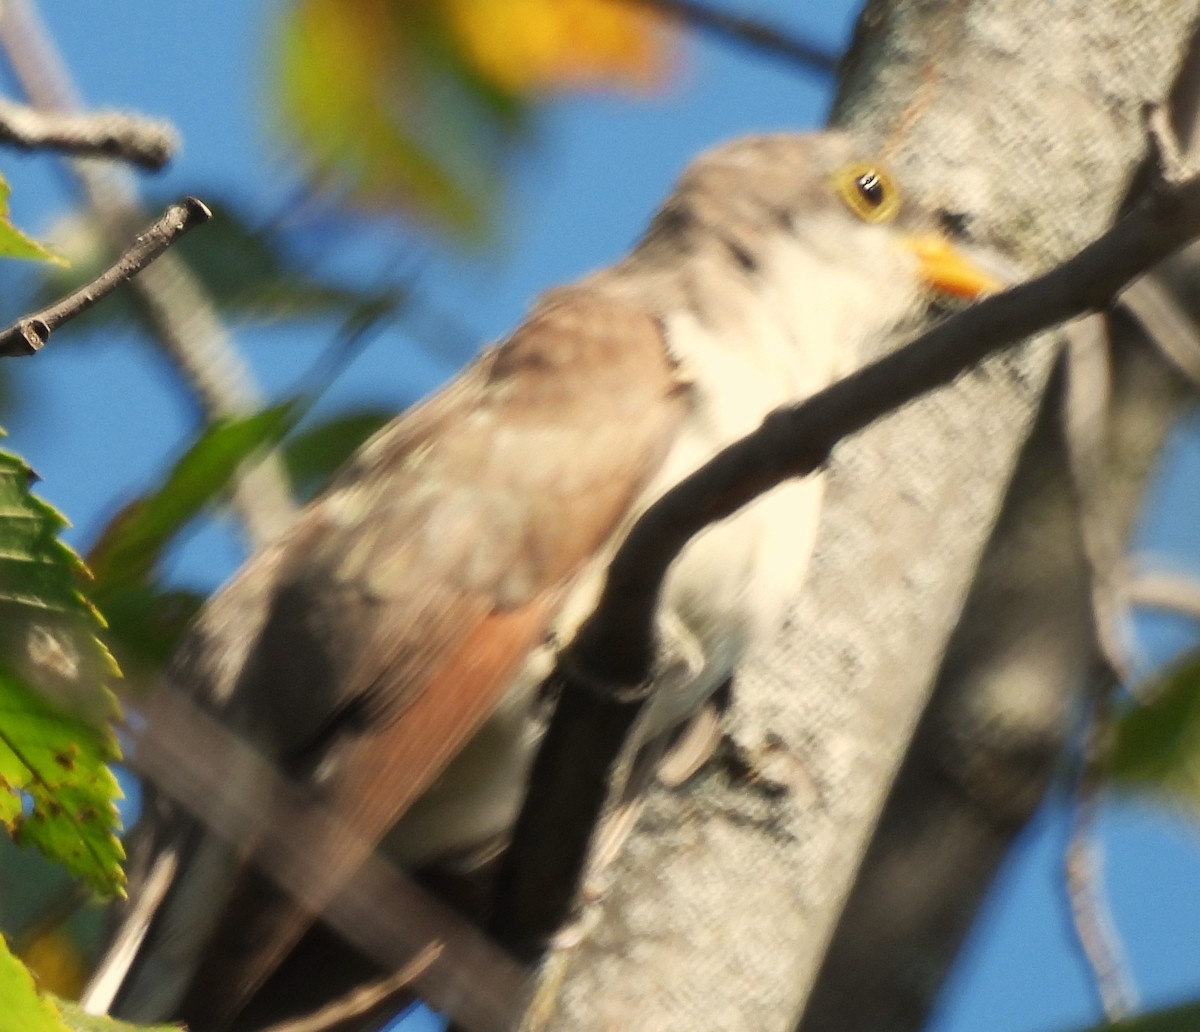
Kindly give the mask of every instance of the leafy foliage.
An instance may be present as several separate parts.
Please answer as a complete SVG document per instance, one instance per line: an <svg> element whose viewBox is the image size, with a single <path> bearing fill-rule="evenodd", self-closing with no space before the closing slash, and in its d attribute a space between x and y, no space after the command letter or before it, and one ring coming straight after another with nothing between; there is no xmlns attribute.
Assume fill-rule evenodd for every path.
<svg viewBox="0 0 1200 1032"><path fill-rule="evenodd" d="M658 15L634 5L603 0L449 0L443 5L453 33L470 62L499 87L515 94L594 86L619 85L643 90L660 84L667 64L665 40Z"/></svg>
<svg viewBox="0 0 1200 1032"><path fill-rule="evenodd" d="M197 614L205 601L204 596L194 591L170 589L162 586L155 576L142 581L119 581L103 588L103 607L108 626L107 639L115 650L128 677L132 679L135 686L143 682L142 674L152 677L163 668L184 630Z"/></svg>
<svg viewBox="0 0 1200 1032"><path fill-rule="evenodd" d="M0 927L9 935L14 951L33 973L39 988L72 999L81 991L86 974L87 957L93 954L103 929L104 915L101 907L75 905L86 902L91 893L68 874L64 868L35 850L23 849L6 836L0 835Z"/></svg>
<svg viewBox="0 0 1200 1032"><path fill-rule="evenodd" d="M17 940L18 956L34 976L39 989L69 998L78 998L86 983L87 969L83 951L64 921L58 919L58 914L52 914L51 920L33 928Z"/></svg>
<svg viewBox="0 0 1200 1032"><path fill-rule="evenodd" d="M63 259L36 241L27 236L14 226L9 217L9 204L10 188L4 180L0 178L0 257L54 262L62 265Z"/></svg>
<svg viewBox="0 0 1200 1032"><path fill-rule="evenodd" d="M96 599L105 605L113 589L132 583L145 583L160 558L163 550L180 531L229 486L239 467L259 450L280 440L294 420L293 405L286 403L244 417L221 420L209 426L177 462L161 484L151 492L127 505L109 524L87 558L97 582Z"/></svg>
<svg viewBox="0 0 1200 1032"><path fill-rule="evenodd" d="M4 938L0 935L0 998L3 1008L0 1018L0 1027L21 1032L179 1032L179 1025L136 1025L108 1017L87 1014L75 1003L59 999L48 993L39 993L33 977L13 954Z"/></svg>
<svg viewBox="0 0 1200 1032"><path fill-rule="evenodd" d="M119 675L113 659L95 635L103 622L77 588L86 571L78 556L57 538L66 521L57 511L31 494L32 471L17 457L0 451L0 820L20 843L35 846L104 895L121 891L123 853L116 835L118 786L106 763L119 756L109 723L118 710L106 682Z"/></svg>
<svg viewBox="0 0 1200 1032"><path fill-rule="evenodd" d="M288 440L283 450L284 461L294 488L301 497L309 497L328 481L331 476L367 438L383 427L392 417L392 413L364 410L339 415L299 432Z"/></svg>
<svg viewBox="0 0 1200 1032"><path fill-rule="evenodd" d="M59 1009L66 1027L71 1032L180 1032L182 1026L175 1024L160 1024L150 1025L134 1024L105 1016L98 1016L85 1013L76 1003L55 998L54 1002Z"/></svg>
<svg viewBox="0 0 1200 1032"><path fill-rule="evenodd" d="M162 668L181 633L203 604L203 597L191 591L163 589L157 575L163 552L210 504L228 489L240 466L258 451L277 442L293 424L295 404L281 404L242 418L219 421L206 429L152 491L128 504L110 521L87 557L96 581L91 595L103 610L109 623L109 637L125 663L154 670Z"/></svg>
<svg viewBox="0 0 1200 1032"><path fill-rule="evenodd" d="M278 36L276 100L282 128L324 182L361 205L394 209L471 237L485 233L506 148L528 122L530 92L583 86L635 84L644 88L660 80L665 54L657 20L644 11L608 0L438 0L428 3L385 0L348 4L335 0L302 0L290 8Z"/></svg>
<svg viewBox="0 0 1200 1032"><path fill-rule="evenodd" d="M7 1027L25 1032L69 1032L69 1027L64 1021L61 1013L52 1001L43 998L37 993L32 976L13 955L4 939L0 935L0 998L4 1005L4 1017Z"/></svg>
<svg viewBox="0 0 1200 1032"><path fill-rule="evenodd" d="M1110 762L1113 778L1126 786L1163 795L1175 802L1200 810L1200 655L1193 654L1178 663L1163 675L1152 700L1125 713L1119 723Z"/></svg>
<svg viewBox="0 0 1200 1032"><path fill-rule="evenodd" d="M483 228L501 147L522 122L522 105L494 88L470 69L446 36L435 5L388 2L345 4L335 0L304 0L290 8L278 37L277 101L282 129L300 148L308 164L326 185L370 207L394 208L457 231L477 235Z"/></svg>

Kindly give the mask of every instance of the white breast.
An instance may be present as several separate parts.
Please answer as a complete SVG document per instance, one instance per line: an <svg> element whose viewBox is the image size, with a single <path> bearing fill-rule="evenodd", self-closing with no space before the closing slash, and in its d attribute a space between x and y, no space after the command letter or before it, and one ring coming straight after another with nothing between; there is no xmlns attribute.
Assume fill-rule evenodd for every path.
<svg viewBox="0 0 1200 1032"><path fill-rule="evenodd" d="M687 547L670 570L664 589L660 632L667 650L691 661L670 667L651 705L643 733L656 733L687 717L729 675L748 649L779 626L788 600L802 581L815 540L824 489L823 477L816 475L781 485L731 517L703 531ZM769 411L817 392L840 371L832 326L811 336L811 320L802 319L807 299L802 288L764 292L761 281L740 297L726 289L723 309L704 320L691 313L679 313L666 324L669 343L692 390L694 405L677 442L647 495L648 501L707 461L722 448L756 429ZM772 284L804 284L823 279L821 270L811 269L801 249L781 246L764 265L762 279Z"/></svg>

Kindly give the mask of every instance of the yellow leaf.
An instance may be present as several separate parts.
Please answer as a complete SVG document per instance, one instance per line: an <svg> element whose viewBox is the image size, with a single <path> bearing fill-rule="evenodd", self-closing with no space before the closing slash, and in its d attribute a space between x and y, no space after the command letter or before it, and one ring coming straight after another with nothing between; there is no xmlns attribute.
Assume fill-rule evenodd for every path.
<svg viewBox="0 0 1200 1032"><path fill-rule="evenodd" d="M368 208L393 207L472 234L482 228L495 177L494 132L476 131L481 103L447 66L436 45L441 13L436 7L404 0L303 0L287 9L277 35L277 100L283 131L301 146L302 156L311 166L322 186Z"/></svg>
<svg viewBox="0 0 1200 1032"><path fill-rule="evenodd" d="M10 188L4 179L0 177L0 257L44 261L62 265L68 264L63 258L28 236L11 223L9 216L9 203Z"/></svg>
<svg viewBox="0 0 1200 1032"><path fill-rule="evenodd" d="M77 997L82 990L86 977L86 965L78 948L68 935L58 929L47 929L36 934L27 940L19 951L20 957L33 974L39 990L72 999Z"/></svg>
<svg viewBox="0 0 1200 1032"><path fill-rule="evenodd" d="M520 138L530 106L541 94L575 88L613 86L649 90L667 75L669 41L663 17L623 0L299 0L286 7L276 37L275 93L280 126L312 173L314 184L340 201L377 210L396 210L479 239L486 234L509 150Z"/></svg>
<svg viewBox="0 0 1200 1032"><path fill-rule="evenodd" d="M661 84L669 69L668 43L661 18L625 0L443 0L452 32L469 60L500 88L513 93L599 86L620 86L646 91Z"/></svg>

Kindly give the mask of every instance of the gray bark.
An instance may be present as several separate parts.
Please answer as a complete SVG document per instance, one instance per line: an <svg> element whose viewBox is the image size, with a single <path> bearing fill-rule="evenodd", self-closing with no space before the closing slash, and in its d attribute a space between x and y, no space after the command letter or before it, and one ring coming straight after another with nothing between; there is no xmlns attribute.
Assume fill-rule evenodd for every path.
<svg viewBox="0 0 1200 1032"><path fill-rule="evenodd" d="M799 1024L800 1032L912 1032L923 1027L945 975L1012 840L1031 817L1060 764L1062 743L1076 712L1074 698L1095 660L1088 574L1080 547L1078 511L1061 432L1061 378L1055 377L1026 446L961 619L953 633L934 688L893 785ZM1110 468L1111 512L1125 534L1173 415L1192 397L1179 377L1159 360L1139 331L1123 322L1114 333L1114 448Z"/></svg>
<svg viewBox="0 0 1200 1032"><path fill-rule="evenodd" d="M738 677L725 746L717 761L682 791L653 793L582 940L547 959L526 1029L766 1032L794 1027L805 1009L845 899L934 683L945 706L922 725L914 749L932 776L904 798L926 822L905 840L904 809L893 810L863 876L883 888L861 896L845 962L827 965L806 1029L916 1028L997 861L1038 799L1060 741L1069 695L1093 659L1086 576L1077 551L1072 495L1065 487L1053 401L1044 398L1057 350L1045 339L988 362L950 387L885 419L835 454L827 513L812 573L785 632ZM1140 106L1167 94L1196 16L1196 2L927 2L870 4L845 73L836 117L886 154L910 191L964 219L972 234L1038 269L1072 252L1108 225L1145 147ZM1168 372L1134 341L1117 349L1118 411L1123 418L1111 503L1128 523L1146 470L1183 396ZM847 1000L879 976L880 999L851 1016ZM959 827L932 868L927 830ZM864 948L877 933L886 950Z"/></svg>

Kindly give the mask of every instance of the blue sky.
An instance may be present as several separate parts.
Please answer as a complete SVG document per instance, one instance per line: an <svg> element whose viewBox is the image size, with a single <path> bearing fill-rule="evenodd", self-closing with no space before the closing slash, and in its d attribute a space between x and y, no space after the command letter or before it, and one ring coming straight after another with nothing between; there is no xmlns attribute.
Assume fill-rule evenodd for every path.
<svg viewBox="0 0 1200 1032"><path fill-rule="evenodd" d="M400 337L371 348L341 377L322 402L327 409L367 402L399 408L424 392L469 356L474 345L512 326L534 293L615 258L627 247L688 157L710 143L751 130L817 127L828 103L828 84L729 47L689 43L675 88L647 100L587 96L554 103L539 120L534 144L514 166L499 248L483 256L417 248L411 239L377 232L360 252L331 254L327 265L336 276L415 278L426 300L468 331L456 344L431 353L425 344ZM44 0L44 14L88 102L100 106L127 106L171 119L183 134L185 150L170 171L145 183L155 196L193 192L231 196L266 219L282 210L293 175L267 131L265 51L278 4L212 0L202 5L113 0L94 5ZM8 427L10 446L27 458L44 478L42 493L75 520L72 541L85 547L115 507L151 482L185 439L192 422L163 363L131 336L90 334L82 327L61 333L40 357L13 364L13 386L21 402ZM931 1026L935 1032L1063 1032L1098 1017L1087 978L1069 937L1060 870L1065 827L1063 806L1051 801L1025 835L1001 875ZM1123 803L1107 808L1101 825L1113 908L1143 1000L1156 1005L1200 993L1200 841L1195 823L1167 813ZM1172 442L1139 532L1139 544L1200 572L1200 521L1197 517L1200 435L1192 424ZM264 328L236 327L238 339L268 393L285 394L333 336L333 326ZM16 222L35 231L46 230L70 197L50 160L0 152L0 171L11 180ZM727 6L760 13L836 48L847 38L856 8L842 0L725 2ZM237 536L218 523L194 535L173 559L173 577L211 588L233 568L241 554ZM1160 619L1141 623L1147 654L1156 659L1191 640L1195 629Z"/></svg>

